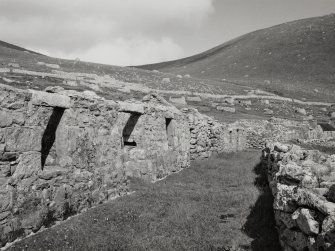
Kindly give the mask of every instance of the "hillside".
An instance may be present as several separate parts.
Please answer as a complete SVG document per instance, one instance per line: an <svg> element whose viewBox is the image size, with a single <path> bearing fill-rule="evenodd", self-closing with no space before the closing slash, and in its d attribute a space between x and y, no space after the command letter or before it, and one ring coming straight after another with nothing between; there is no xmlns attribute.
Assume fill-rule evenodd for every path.
<svg viewBox="0 0 335 251"><path fill-rule="evenodd" d="M250 33L225 43L212 49L191 57L173 61L149 65L137 66L140 68L184 75L189 74L193 77L216 80L224 80L251 86L257 86L263 88L271 89L275 88L279 92L285 93L288 89L295 90L300 90L309 89L310 91L321 92L325 94L335 95L335 18L335 14L327 16L305 19L279 25Z"/></svg>
<svg viewBox="0 0 335 251"><path fill-rule="evenodd" d="M38 55L42 55L42 54L29 50L26 49L12 44L0 40L0 47L7 48L19 51L27 52L32 53Z"/></svg>
<svg viewBox="0 0 335 251"><path fill-rule="evenodd" d="M85 62L78 60L67 60L45 56L5 42L0 42L0 83L23 89L43 90L49 86L60 86L67 90L86 91L93 91L99 96L109 99L118 100L140 99L150 92L156 92L179 107L190 106L221 121L228 122L233 122L240 119L267 119L273 116L297 120L306 119L306 116L295 112L297 108L305 109L307 113L322 121L327 120L334 108L327 104L321 102L334 103L335 85L328 82L297 82L293 85L288 81L259 80L259 75L253 78L239 77L223 80L215 76L221 72L206 70L192 73L190 65L198 65L198 62L208 63L207 68L213 69L210 59L217 58L218 63L224 64L224 60L219 61L221 53L235 47L234 43L245 41L250 34L226 44L224 48L217 48L192 58L194 62L179 67L171 68L183 74L190 73L190 77L185 77L178 76L177 72L167 72L157 71L132 67L123 67ZM189 58L174 62L176 64L185 61L191 62ZM316 105L308 101L316 101L320 104ZM236 100L232 103L228 101L232 99ZM159 64L163 66L172 63ZM329 72L332 65L328 65ZM255 40L259 39L253 34ZM241 46L239 50L244 50Z"/></svg>

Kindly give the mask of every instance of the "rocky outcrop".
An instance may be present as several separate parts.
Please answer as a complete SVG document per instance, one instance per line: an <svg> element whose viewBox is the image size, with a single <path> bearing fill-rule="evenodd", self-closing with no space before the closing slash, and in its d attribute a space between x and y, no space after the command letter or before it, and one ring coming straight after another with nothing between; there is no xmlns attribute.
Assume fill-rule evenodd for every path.
<svg viewBox="0 0 335 251"><path fill-rule="evenodd" d="M183 109L183 111L188 114L191 135L190 146L190 153L191 159L206 158L212 155L212 153L232 152L239 151L246 149L246 135L243 129L235 124L224 124L220 123L205 115L201 114L194 109Z"/></svg>
<svg viewBox="0 0 335 251"><path fill-rule="evenodd" d="M0 92L0 246L21 236L34 232L56 220L62 220L69 215L79 213L94 205L128 193L128 180L133 177L154 181L187 167L191 164L189 151L190 133L187 116L174 107L165 103L153 96L145 102L117 102L104 99L90 93L60 90L54 93L21 90L1 85Z"/></svg>
<svg viewBox="0 0 335 251"><path fill-rule="evenodd" d="M273 206L281 244L284 250L330 250L335 250L335 205L334 201L335 173L335 155L330 155L323 154L318 151L310 151L304 150L295 145L285 145L278 143L270 144L263 150L262 159L263 167L267 169L269 182L274 198L274 202Z"/></svg>

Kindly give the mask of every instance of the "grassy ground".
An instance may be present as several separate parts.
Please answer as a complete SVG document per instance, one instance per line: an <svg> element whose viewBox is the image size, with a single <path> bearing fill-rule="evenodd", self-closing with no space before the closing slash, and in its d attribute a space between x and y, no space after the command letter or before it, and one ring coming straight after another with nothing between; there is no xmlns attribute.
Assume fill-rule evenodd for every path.
<svg viewBox="0 0 335 251"><path fill-rule="evenodd" d="M132 184L135 193L89 210L77 217L72 218L66 222L44 231L13 245L9 250L176 250L216 250L220 251L231 250L279 250L277 237L274 225L272 210L272 197L270 192L266 187L266 179L259 164L259 152L249 151L236 154L225 154L203 161L192 162L192 167L154 184L149 184L136 180Z"/></svg>

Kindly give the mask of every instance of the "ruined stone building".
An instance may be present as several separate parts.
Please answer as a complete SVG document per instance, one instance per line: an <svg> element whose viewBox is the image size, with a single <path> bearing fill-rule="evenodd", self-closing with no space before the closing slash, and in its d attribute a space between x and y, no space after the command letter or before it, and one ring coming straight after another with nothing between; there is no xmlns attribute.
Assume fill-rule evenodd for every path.
<svg viewBox="0 0 335 251"><path fill-rule="evenodd" d="M141 101L118 102L103 99L88 91L80 92L60 90L56 93L17 89L0 84L0 245L35 231L55 220L62 220L68 216L82 211L92 206L126 194L129 190L128 185L129 179L133 177L154 181L190 166L190 159L209 157L213 152L236 151L244 148L245 138L242 130L232 129L194 111L186 109L180 111L157 95L149 94Z"/></svg>

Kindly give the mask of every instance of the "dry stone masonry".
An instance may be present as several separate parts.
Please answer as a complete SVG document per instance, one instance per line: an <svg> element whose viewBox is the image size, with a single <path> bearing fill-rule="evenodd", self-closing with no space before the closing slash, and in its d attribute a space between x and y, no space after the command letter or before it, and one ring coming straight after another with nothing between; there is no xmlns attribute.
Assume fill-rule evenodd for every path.
<svg viewBox="0 0 335 251"><path fill-rule="evenodd" d="M244 130L240 127L235 124L222 124L205 115L201 114L194 109L183 109L188 115L191 133L190 148L191 159L206 158L212 155L212 153L230 152L239 151L246 149L246 135Z"/></svg>
<svg viewBox="0 0 335 251"><path fill-rule="evenodd" d="M274 117L268 120L248 120L244 119L238 121L238 125L246 131L247 145L248 148L254 148L263 149L267 141L268 142L288 142L294 140L308 141L313 140L326 140L335 139L335 131L326 131L321 128L321 126L313 122L305 121L296 121L278 118Z"/></svg>
<svg viewBox="0 0 335 251"><path fill-rule="evenodd" d="M307 251L328 251L335 250L335 155L327 155L315 150L305 150L295 145L284 145L280 143L270 144L263 150L262 161L263 167L267 169L268 173L268 179L274 198L274 202L273 207L280 240L283 250L292 251L298 250Z"/></svg>
<svg viewBox="0 0 335 251"><path fill-rule="evenodd" d="M162 103L154 97L146 97L147 102L116 102L85 94L72 91L60 91L59 94L34 91L24 91L1 85L0 90L0 245L35 231L55 220L62 220L69 215L81 212L92 206L128 192L128 180L132 177L137 177L152 181L159 179L189 166L190 160L189 145L190 133L187 117L173 106Z"/></svg>
<svg viewBox="0 0 335 251"><path fill-rule="evenodd" d="M186 109L181 111L156 94L147 94L141 102L133 100L126 102L107 100L98 96L92 91L79 92L48 86L47 92L17 89L4 85L0 86L0 246L47 226L55 221L64 220L67 216L82 212L92 206L126 194L129 190L129 179L135 177L154 182L172 173L189 167L191 158L208 157L212 152L235 151L243 148L243 133L238 133L237 129L231 129L195 112L191 112Z"/></svg>

